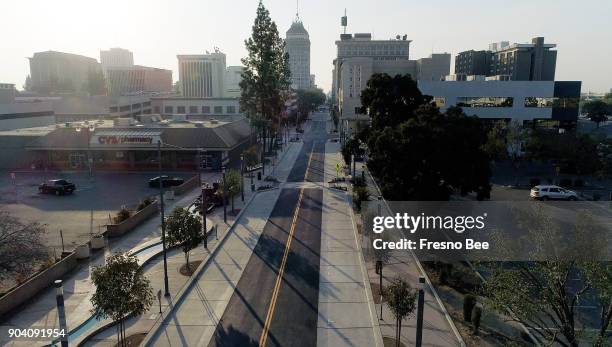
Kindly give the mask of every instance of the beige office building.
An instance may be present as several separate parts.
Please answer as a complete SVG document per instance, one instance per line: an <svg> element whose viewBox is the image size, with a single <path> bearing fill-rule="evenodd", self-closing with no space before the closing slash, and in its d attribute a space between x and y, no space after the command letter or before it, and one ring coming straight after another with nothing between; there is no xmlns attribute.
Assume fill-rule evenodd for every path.
<svg viewBox="0 0 612 347"><path fill-rule="evenodd" d="M226 55L217 50L213 53L209 53L200 55L178 55L179 71L179 77L182 96L190 98L206 98L213 97L218 98L223 96L224 92L224 81L226 74Z"/></svg>

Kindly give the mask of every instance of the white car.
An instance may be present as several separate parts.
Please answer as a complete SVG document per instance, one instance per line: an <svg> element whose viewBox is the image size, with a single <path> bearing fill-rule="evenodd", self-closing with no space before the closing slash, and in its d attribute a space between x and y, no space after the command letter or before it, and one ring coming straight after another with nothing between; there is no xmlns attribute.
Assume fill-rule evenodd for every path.
<svg viewBox="0 0 612 347"><path fill-rule="evenodd" d="M565 200L574 201L578 200L578 196L576 192L569 190L563 188L555 185L539 185L532 188L530 194L530 198L537 200Z"/></svg>

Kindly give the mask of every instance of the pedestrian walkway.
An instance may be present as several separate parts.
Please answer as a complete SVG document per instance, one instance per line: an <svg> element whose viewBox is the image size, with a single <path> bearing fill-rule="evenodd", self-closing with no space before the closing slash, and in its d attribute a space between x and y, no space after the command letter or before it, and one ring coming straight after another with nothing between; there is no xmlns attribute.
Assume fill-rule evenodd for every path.
<svg viewBox="0 0 612 347"><path fill-rule="evenodd" d="M367 277L365 262L359 247L357 233L352 217L352 208L345 192L325 188L323 196L322 231L321 240L319 295L319 315L317 329L317 346L382 346L382 338L376 317L374 304ZM339 144L328 142L326 146L325 167L325 183L336 177L336 164L340 162Z"/></svg>
<svg viewBox="0 0 612 347"><path fill-rule="evenodd" d="M454 325L443 304L438 298L432 285L428 282L424 288L425 296L423 334L423 344L430 346L461 346L465 345ZM417 288L419 277L426 276L419 262L410 251L393 251L389 263L383 267L383 287L389 284L395 278L402 278L413 288ZM386 303L380 303L380 296L376 300L376 314L380 322L380 329L383 337L395 338L395 321ZM402 322L401 341L405 344L411 345L415 344L416 330L416 314ZM357 163L356 167L358 177L363 174L366 180L371 197L377 197L380 193L372 177L362 163ZM367 264L369 281L375 292L379 293L379 275L375 273L375 261L369 258ZM370 246L368 238L364 237L362 246L365 254L369 254ZM387 214L387 207L383 200L381 203L383 214Z"/></svg>

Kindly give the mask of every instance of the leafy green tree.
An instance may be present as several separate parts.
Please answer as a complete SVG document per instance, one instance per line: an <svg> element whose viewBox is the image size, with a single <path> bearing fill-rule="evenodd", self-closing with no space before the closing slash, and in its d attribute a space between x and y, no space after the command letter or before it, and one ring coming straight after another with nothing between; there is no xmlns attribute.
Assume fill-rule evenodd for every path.
<svg viewBox="0 0 612 347"><path fill-rule="evenodd" d="M527 156L532 159L547 161L555 161L560 167L562 173L575 174L592 174L599 170L602 164L598 155L597 142L587 135L580 135L573 132L569 132L562 134L552 134L545 130L533 130L525 145L525 151Z"/></svg>
<svg viewBox="0 0 612 347"><path fill-rule="evenodd" d="M610 105L611 103L612 105L612 92L608 93L606 93L603 99L604 102Z"/></svg>
<svg viewBox="0 0 612 347"><path fill-rule="evenodd" d="M259 146L255 145L253 145L243 152L244 165L247 167L253 167L259 163L260 157L259 153L260 151Z"/></svg>
<svg viewBox="0 0 612 347"><path fill-rule="evenodd" d="M249 56L242 59L244 67L240 84L241 91L240 106L250 120L252 125L260 132L266 150L266 138L272 138L275 132L279 131L279 124L281 115L290 85L290 72L288 60L288 55L285 51L285 42L279 35L275 22L271 20L269 12L260 0L257 10L257 14L252 29L252 36L244 42Z"/></svg>
<svg viewBox="0 0 612 347"><path fill-rule="evenodd" d="M325 96L324 92L320 89L301 89L296 91L297 99L297 110L300 115L305 118L312 112L325 103Z"/></svg>
<svg viewBox="0 0 612 347"><path fill-rule="evenodd" d="M106 258L106 264L93 267L91 279L97 289L90 299L93 307L91 311L96 318L111 318L118 326L118 345L124 345L125 335L125 319L130 316L144 314L151 306L154 299L150 282L144 275L136 257L132 255L120 254L115 254Z"/></svg>
<svg viewBox="0 0 612 347"><path fill-rule="evenodd" d="M356 138L351 138L346 141L342 147L341 152L342 155L346 165L350 165L351 163L351 159L353 155L363 155L363 151L360 146L360 141Z"/></svg>
<svg viewBox="0 0 612 347"><path fill-rule="evenodd" d="M409 75L396 75L394 78L386 74L380 74L376 73L368 80L366 89L362 91L361 97L362 109L362 113L368 113L372 119L372 126L373 130L382 130L386 127L394 127L409 119L421 105L425 104L431 101L431 97L422 95L415 80Z"/></svg>
<svg viewBox="0 0 612 347"><path fill-rule="evenodd" d="M415 311L416 307L417 292L410 287L406 281L398 277L392 281L392 283L386 287L383 292L383 296L396 321L396 346L398 347L402 344L400 344L402 321L406 318L410 317Z"/></svg>
<svg viewBox="0 0 612 347"><path fill-rule="evenodd" d="M598 100L594 100L596 101L591 101L584 104L582 110L586 114L589 119L597 124L597 127L599 127L601 123L607 120L609 115L611 115L612 111L612 107L604 101Z"/></svg>
<svg viewBox="0 0 612 347"><path fill-rule="evenodd" d="M487 134L487 138L486 142L483 147L484 151L488 154L491 160L504 160L508 158L508 148L506 140L506 136L508 131L508 127L505 121L500 120L495 122L489 130Z"/></svg>
<svg viewBox="0 0 612 347"><path fill-rule="evenodd" d="M203 239L202 226L200 219L183 208L177 206L167 218L166 225L167 234L166 238L168 245L173 246L180 245L185 255L186 266L188 271L191 272L189 261L189 253L192 249L196 248Z"/></svg>
<svg viewBox="0 0 612 347"><path fill-rule="evenodd" d="M464 195L470 192L476 192L479 199L487 198L490 191L489 179L491 175L488 156L482 148L486 141L486 131L478 118L465 116L460 109L452 108L442 115L436 107L428 103L422 105L412 114L412 118L394 127L386 127L381 131L373 130L368 140L369 154L368 167L380 182L383 195L389 200L448 200L452 191L457 191Z"/></svg>
<svg viewBox="0 0 612 347"><path fill-rule="evenodd" d="M225 184L222 180L219 188L219 192L225 196L225 199L229 197L231 201L231 205L232 213L236 212L235 211L234 206L234 199L237 194L240 193L242 176L239 171L234 169L229 169L225 175Z"/></svg>

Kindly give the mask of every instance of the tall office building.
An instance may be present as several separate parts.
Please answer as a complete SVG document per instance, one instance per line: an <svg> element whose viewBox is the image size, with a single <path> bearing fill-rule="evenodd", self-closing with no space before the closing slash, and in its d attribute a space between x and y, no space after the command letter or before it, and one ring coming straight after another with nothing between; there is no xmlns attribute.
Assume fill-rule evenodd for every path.
<svg viewBox="0 0 612 347"><path fill-rule="evenodd" d="M226 74L226 55L217 49L214 53L209 53L201 55L178 55L179 69L179 77L182 95L185 97L199 98L220 97L224 96L224 81Z"/></svg>
<svg viewBox="0 0 612 347"><path fill-rule="evenodd" d="M489 74L491 58L492 54L491 51L482 50L478 51L470 50L459 53L455 58L455 75L479 75L486 76Z"/></svg>
<svg viewBox="0 0 612 347"><path fill-rule="evenodd" d="M88 81L91 74L99 71L100 65L96 59L74 54L54 51L36 52L29 60L32 90L41 93L72 92L86 90Z"/></svg>
<svg viewBox="0 0 612 347"><path fill-rule="evenodd" d="M462 52L457 55L455 61L455 74L472 75L497 76L502 76L510 80L521 81L550 81L554 80L556 67L557 51L552 49L557 46L554 44L546 44L543 37L537 37L532 39L532 43L519 43L511 44L506 41L489 44L489 51L473 51L473 50Z"/></svg>
<svg viewBox="0 0 612 347"><path fill-rule="evenodd" d="M242 73L244 70L244 66L228 66L226 70L224 82L224 93L223 97L230 98L236 98L240 97L241 92L240 85L239 85L242 79Z"/></svg>
<svg viewBox="0 0 612 347"><path fill-rule="evenodd" d="M291 74L292 88L295 89L306 89L310 88L310 42L309 35L298 15L297 15L290 28L286 33L286 51L289 55L289 62Z"/></svg>
<svg viewBox="0 0 612 347"><path fill-rule="evenodd" d="M134 60L132 52L126 49L120 48L111 48L108 50L104 50L100 51L100 60L103 70L106 71L110 67L130 67L134 65Z"/></svg>
<svg viewBox="0 0 612 347"><path fill-rule="evenodd" d="M114 96L122 95L127 93L142 92L170 92L172 89L172 72L171 70L136 65L129 67L108 67L105 74L109 95Z"/></svg>

